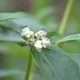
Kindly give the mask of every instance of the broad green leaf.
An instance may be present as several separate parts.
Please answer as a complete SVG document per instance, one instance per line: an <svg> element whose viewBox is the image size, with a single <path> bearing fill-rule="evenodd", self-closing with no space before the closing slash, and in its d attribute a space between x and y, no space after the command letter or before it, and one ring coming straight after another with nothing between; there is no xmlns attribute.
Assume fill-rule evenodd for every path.
<svg viewBox="0 0 80 80"><path fill-rule="evenodd" d="M15 42L20 44L24 44L25 42L21 37L20 33L16 30L13 30L13 29L9 27L9 28L4 27L6 26L0 26L0 41L8 41Z"/></svg>
<svg viewBox="0 0 80 80"><path fill-rule="evenodd" d="M10 70L0 69L0 78L10 76L21 74L25 73L24 72L19 70L12 70L14 69Z"/></svg>
<svg viewBox="0 0 80 80"><path fill-rule="evenodd" d="M40 29L44 29L48 30L50 29L45 26L41 24L33 18L31 17L26 17L24 18L20 18L12 20L15 24L22 26L26 26L25 25L29 26L31 30L36 31L38 31Z"/></svg>
<svg viewBox="0 0 80 80"><path fill-rule="evenodd" d="M80 34L74 34L67 36L61 39L57 42L57 44L60 43L68 41L76 40L80 40Z"/></svg>
<svg viewBox="0 0 80 80"><path fill-rule="evenodd" d="M41 70L43 74L43 75L45 78L45 80L79 80L80 78L79 67L78 66L73 59L72 59L64 52L60 49L56 47L50 47L46 49L41 50L43 51L41 52L37 52L34 50L32 54L34 60L38 66Z"/></svg>
<svg viewBox="0 0 80 80"><path fill-rule="evenodd" d="M47 37L50 38L56 36L58 36L61 35L56 32L54 31L49 31L47 34Z"/></svg>
<svg viewBox="0 0 80 80"><path fill-rule="evenodd" d="M0 13L0 22L7 20L12 19L23 17L29 16L28 15L28 14L24 12L18 12L14 13Z"/></svg>
<svg viewBox="0 0 80 80"><path fill-rule="evenodd" d="M76 62L79 66L80 69L80 54L76 54L78 53L74 54L70 54L70 57L76 61Z"/></svg>

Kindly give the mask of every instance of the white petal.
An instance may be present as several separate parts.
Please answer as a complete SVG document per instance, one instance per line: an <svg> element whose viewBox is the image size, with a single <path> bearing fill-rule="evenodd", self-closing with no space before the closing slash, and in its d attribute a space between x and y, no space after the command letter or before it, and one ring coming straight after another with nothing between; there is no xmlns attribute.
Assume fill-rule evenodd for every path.
<svg viewBox="0 0 80 80"><path fill-rule="evenodd" d="M50 45L50 40L47 38L43 38L42 40L42 44L47 46Z"/></svg>
<svg viewBox="0 0 80 80"><path fill-rule="evenodd" d="M22 32L29 32L31 30L27 27L23 27L22 30Z"/></svg>
<svg viewBox="0 0 80 80"><path fill-rule="evenodd" d="M29 40L28 38L28 44L33 45L35 41L35 39L34 38L30 38Z"/></svg>
<svg viewBox="0 0 80 80"><path fill-rule="evenodd" d="M41 50L42 48L42 44L41 46L42 41L38 40L37 40L34 45L34 46L36 49L37 50Z"/></svg>
<svg viewBox="0 0 80 80"><path fill-rule="evenodd" d="M43 29L38 32L39 34L39 36L46 36L46 31Z"/></svg>

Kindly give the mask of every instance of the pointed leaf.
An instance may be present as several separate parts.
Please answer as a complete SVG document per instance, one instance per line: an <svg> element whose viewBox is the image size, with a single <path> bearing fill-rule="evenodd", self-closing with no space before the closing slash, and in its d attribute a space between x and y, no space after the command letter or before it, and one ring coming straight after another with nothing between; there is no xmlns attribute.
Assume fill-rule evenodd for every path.
<svg viewBox="0 0 80 80"><path fill-rule="evenodd" d="M3 26L0 26L0 41L9 41L19 43L21 45L25 43L25 42L21 37L20 33L18 31L14 30L11 28L7 28Z"/></svg>
<svg viewBox="0 0 80 80"><path fill-rule="evenodd" d="M63 42L74 40L80 40L80 34L74 34L67 36L58 41L57 44Z"/></svg>
<svg viewBox="0 0 80 80"><path fill-rule="evenodd" d="M24 12L17 12L15 13L0 13L0 22L11 19L17 18L24 17L28 16L28 14Z"/></svg>
<svg viewBox="0 0 80 80"><path fill-rule="evenodd" d="M41 51L43 52L39 52L33 51L32 55L33 57L33 58L38 66L41 70L44 75L45 79L46 80L80 80L79 66L78 68L78 66L73 59L72 59L65 53L60 49L56 47L50 47L48 48Z"/></svg>
<svg viewBox="0 0 80 80"><path fill-rule="evenodd" d="M56 33L58 32L52 31L50 31L47 33L47 37L50 38L54 36L59 36L61 34Z"/></svg>

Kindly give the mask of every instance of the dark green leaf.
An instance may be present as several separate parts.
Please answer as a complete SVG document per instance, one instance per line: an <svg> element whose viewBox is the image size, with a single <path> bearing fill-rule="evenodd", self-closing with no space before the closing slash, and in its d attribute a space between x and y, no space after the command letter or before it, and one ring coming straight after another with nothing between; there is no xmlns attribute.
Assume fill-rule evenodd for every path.
<svg viewBox="0 0 80 80"><path fill-rule="evenodd" d="M17 18L24 17L28 16L28 14L24 12L17 12L15 13L0 13L0 22L11 19Z"/></svg>
<svg viewBox="0 0 80 80"><path fill-rule="evenodd" d="M47 37L50 38L55 36L59 36L61 35L54 31L50 31L47 33Z"/></svg>
<svg viewBox="0 0 80 80"><path fill-rule="evenodd" d="M70 54L70 57L76 61L76 62L79 66L80 69L80 54L76 54L78 53L74 54Z"/></svg>
<svg viewBox="0 0 80 80"><path fill-rule="evenodd" d="M78 66L73 59L72 59L64 52L60 49L56 47L50 47L46 49L41 50L43 51L41 52L37 52L34 50L32 54L33 58L38 66L40 68L44 75L45 79L46 80L80 80L79 66L78 68Z"/></svg>
<svg viewBox="0 0 80 80"><path fill-rule="evenodd" d="M58 41L57 44L63 42L75 40L80 40L80 34L74 34L67 36Z"/></svg>
<svg viewBox="0 0 80 80"><path fill-rule="evenodd" d="M52 43L55 42L63 36L54 31L50 31L47 33L47 37L51 40Z"/></svg>
<svg viewBox="0 0 80 80"><path fill-rule="evenodd" d="M11 29L13 28L7 28L3 26L0 26L0 41L9 41L18 43L22 44L26 42L22 39L20 33L16 30Z"/></svg>

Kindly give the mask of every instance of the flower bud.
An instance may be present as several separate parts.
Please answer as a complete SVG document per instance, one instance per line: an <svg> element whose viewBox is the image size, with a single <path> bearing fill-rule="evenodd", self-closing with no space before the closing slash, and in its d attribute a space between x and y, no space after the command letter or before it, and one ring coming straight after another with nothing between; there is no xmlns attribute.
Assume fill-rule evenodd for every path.
<svg viewBox="0 0 80 80"><path fill-rule="evenodd" d="M24 39L26 39L30 38L30 34L27 32L22 32L21 35Z"/></svg>
<svg viewBox="0 0 80 80"><path fill-rule="evenodd" d="M49 44L50 46L50 40L47 38L43 38L42 40L42 44L43 48L46 48Z"/></svg>
<svg viewBox="0 0 80 80"><path fill-rule="evenodd" d="M34 33L35 32L31 31L29 32L32 37L34 34Z"/></svg>
<svg viewBox="0 0 80 80"><path fill-rule="evenodd" d="M39 36L46 36L46 33L45 29L42 29L38 32Z"/></svg>
<svg viewBox="0 0 80 80"><path fill-rule="evenodd" d="M46 31L43 29L40 30L36 33L34 35L38 40L41 36L42 37L46 36Z"/></svg>
<svg viewBox="0 0 80 80"><path fill-rule="evenodd" d="M41 51L42 47L42 43L41 45L42 41L41 40L37 40L34 44L34 48L35 47L37 51Z"/></svg>
<svg viewBox="0 0 80 80"><path fill-rule="evenodd" d="M30 30L27 26L23 26L25 27L22 27L21 31L22 29L22 32L29 32Z"/></svg>
<svg viewBox="0 0 80 80"><path fill-rule="evenodd" d="M35 39L34 38L30 38L29 40L28 38L28 43L29 45L33 45L35 41Z"/></svg>

